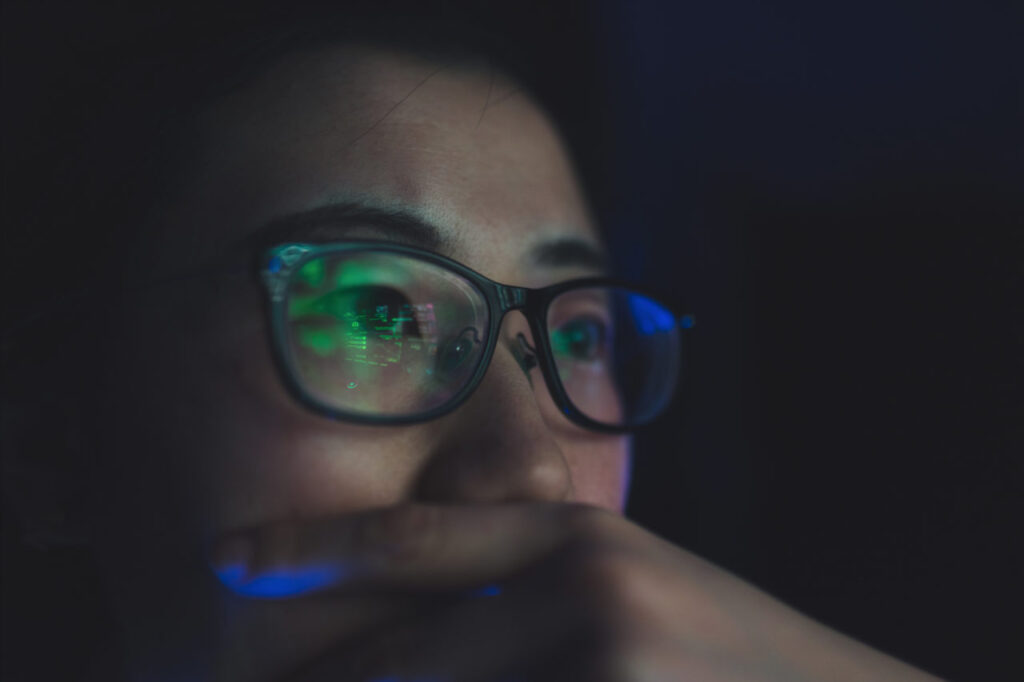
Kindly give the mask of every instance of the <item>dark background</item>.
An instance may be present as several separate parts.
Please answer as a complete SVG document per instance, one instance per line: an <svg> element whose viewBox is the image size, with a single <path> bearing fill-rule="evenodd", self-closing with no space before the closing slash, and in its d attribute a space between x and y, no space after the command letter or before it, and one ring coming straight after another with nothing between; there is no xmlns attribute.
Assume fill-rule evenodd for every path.
<svg viewBox="0 0 1024 682"><path fill-rule="evenodd" d="M688 390L671 416L639 436L630 515L644 525L733 571L818 620L944 677L960 680L1024 680L1021 579L1024 575L1024 216L1021 4L928 2L786 3L726 0L712 3L603 3L603 18L618 140L612 238L628 272L679 290L696 314Z"/></svg>
<svg viewBox="0 0 1024 682"><path fill-rule="evenodd" d="M695 314L684 394L665 420L639 434L630 516L659 534L717 563L831 627L946 678L961 681L1022 679L1024 532L1024 252L1021 3L937 2L763 2L736 0L694 3L615 1L560 3L522 1L518 19L499 24L550 59L553 67L537 85L565 126L624 274L677 292ZM76 622L62 599L89 600L89 566L73 551L36 552L17 543L10 513L4 515L4 646L36 646L57 630L85 635L91 624ZM31 99L71 70L69 41L82 44L84 11L51 13L43 3L6 12L5 92ZM35 117L41 105L27 100L14 116ZM5 165L5 193L17 170Z"/></svg>

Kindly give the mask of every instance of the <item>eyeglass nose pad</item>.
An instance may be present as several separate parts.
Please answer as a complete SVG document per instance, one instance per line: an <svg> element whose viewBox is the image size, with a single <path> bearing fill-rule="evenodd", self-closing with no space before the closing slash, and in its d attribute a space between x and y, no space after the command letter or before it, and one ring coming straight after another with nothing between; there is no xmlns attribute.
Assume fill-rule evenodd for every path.
<svg viewBox="0 0 1024 682"><path fill-rule="evenodd" d="M512 352L516 360L527 376L530 377L529 371L538 366L536 354L536 349L529 344L524 334L521 332L516 335L517 343L512 346Z"/></svg>

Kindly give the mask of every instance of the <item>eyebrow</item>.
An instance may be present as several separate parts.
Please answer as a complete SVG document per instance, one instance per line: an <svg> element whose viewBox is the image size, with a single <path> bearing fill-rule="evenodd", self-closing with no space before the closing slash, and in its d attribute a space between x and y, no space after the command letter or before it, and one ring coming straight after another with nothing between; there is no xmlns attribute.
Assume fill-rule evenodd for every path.
<svg viewBox="0 0 1024 682"><path fill-rule="evenodd" d="M549 241L542 242L531 249L527 257L534 265L545 267L581 267L607 273L610 269L609 257L604 250L588 241L573 237L559 237Z"/></svg>
<svg viewBox="0 0 1024 682"><path fill-rule="evenodd" d="M340 202L325 205L308 210L276 217L242 240L245 247L258 252L279 244L291 242L312 243L325 243L350 239L355 231L365 229L388 240L436 252L449 252L453 246L452 241L441 228L406 211L395 209L384 209L354 202Z"/></svg>
<svg viewBox="0 0 1024 682"><path fill-rule="evenodd" d="M451 256L455 250L457 240L443 228L405 210L380 208L357 202L338 202L295 213L274 217L238 244L251 252L259 253L275 245L291 242L306 243L326 243L349 239L365 229L371 238L378 236L384 240L416 247L436 253ZM609 258L603 249L587 240L570 236L559 236L539 243L528 250L524 258L528 265L544 268L581 267L606 273L609 269Z"/></svg>

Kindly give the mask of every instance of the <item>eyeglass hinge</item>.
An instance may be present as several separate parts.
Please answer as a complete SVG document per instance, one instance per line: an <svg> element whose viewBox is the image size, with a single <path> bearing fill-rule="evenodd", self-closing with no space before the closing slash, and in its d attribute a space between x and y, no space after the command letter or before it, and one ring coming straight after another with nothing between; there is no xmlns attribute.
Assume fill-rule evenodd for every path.
<svg viewBox="0 0 1024 682"><path fill-rule="evenodd" d="M273 301L279 301L283 299L286 293L288 279L295 263L299 261L303 256L312 250L310 246L298 244L287 244L276 249L271 253L263 273L263 278Z"/></svg>

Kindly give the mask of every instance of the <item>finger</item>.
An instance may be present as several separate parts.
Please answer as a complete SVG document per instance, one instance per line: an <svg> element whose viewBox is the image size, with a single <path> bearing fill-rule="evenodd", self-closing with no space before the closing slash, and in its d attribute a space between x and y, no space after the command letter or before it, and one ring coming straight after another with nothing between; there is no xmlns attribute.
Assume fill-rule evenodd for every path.
<svg viewBox="0 0 1024 682"><path fill-rule="evenodd" d="M455 681L524 679L524 673L537 674L557 652L565 652L567 644L576 646L583 616L565 600L560 601L550 589L537 589L537 580L530 580L528 584L510 588L499 596L467 598L445 608L422 616L414 621L347 642L314 661L306 664L286 678L287 682L342 682L346 680L438 680Z"/></svg>
<svg viewBox="0 0 1024 682"><path fill-rule="evenodd" d="M582 505L524 503L495 505L402 505L313 521L280 523L230 534L215 549L211 560L221 581L237 593L254 597L288 597L331 589L441 590L480 587L515 574L573 538L608 543L628 535L628 522L609 512Z"/></svg>
<svg viewBox="0 0 1024 682"><path fill-rule="evenodd" d="M341 642L416 619L436 608L435 600L396 595L347 594L336 598L271 600L242 598L227 594L220 611L224 625L222 641L218 655L216 680L279 680L300 661L313 660L336 647Z"/></svg>

